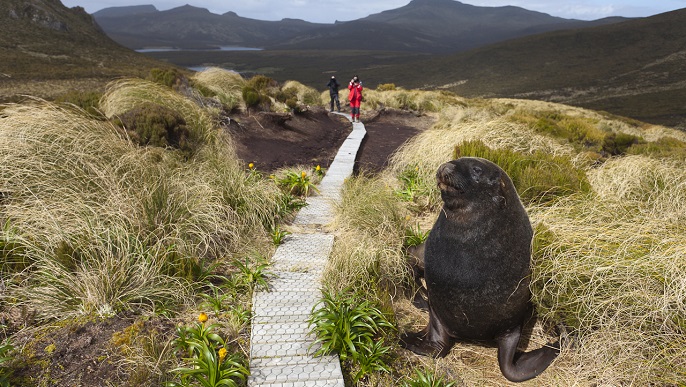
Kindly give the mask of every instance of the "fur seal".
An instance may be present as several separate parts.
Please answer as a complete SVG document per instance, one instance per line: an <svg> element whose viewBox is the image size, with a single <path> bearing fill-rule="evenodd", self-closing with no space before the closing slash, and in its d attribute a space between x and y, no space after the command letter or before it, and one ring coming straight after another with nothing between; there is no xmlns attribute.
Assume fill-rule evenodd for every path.
<svg viewBox="0 0 686 387"><path fill-rule="evenodd" d="M438 168L436 177L444 205L425 243L424 260L424 276L428 295L429 323L421 332L401 335L401 345L418 354L436 357L446 357L456 339L497 346L499 366L503 375L510 381L519 382L534 378L549 366L559 353L559 343L524 353L517 351L523 325L531 318L533 312L529 287L531 248L533 232L528 216L508 175L496 164L481 158L463 157L444 164Z"/></svg>

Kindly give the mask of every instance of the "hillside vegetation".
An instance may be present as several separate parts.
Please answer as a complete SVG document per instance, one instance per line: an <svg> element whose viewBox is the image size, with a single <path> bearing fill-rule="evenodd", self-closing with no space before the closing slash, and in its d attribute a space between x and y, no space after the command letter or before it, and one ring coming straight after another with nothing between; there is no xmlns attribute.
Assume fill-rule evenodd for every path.
<svg viewBox="0 0 686 387"><path fill-rule="evenodd" d="M109 38L97 25L92 17L79 7L68 9L58 1L40 0L27 1L19 0L5 0L0 3L0 58L0 100L6 100L15 95L31 95L45 97L54 97L72 90L102 90L108 81L120 76L145 76L153 67L167 67L167 65L122 47Z"/></svg>
<svg viewBox="0 0 686 387"><path fill-rule="evenodd" d="M173 369L188 365L186 358L207 349L220 356L212 361L233 372L223 379L244 380L252 288L266 284L263 270L283 234L278 226L303 204L296 188L309 188L299 171L294 185L281 189L280 180L287 170L270 179L236 157L230 136L220 122L230 110L247 108L290 111L304 102L298 96L319 99L319 93L292 81L285 89L293 109L265 94L267 85L272 93L282 92L282 87L264 76L246 80L231 72L215 69L189 80L171 82L177 88L136 78L116 80L88 112L77 105L34 100L0 106L0 345L0 385L5 379L15 386L111 384L121 386L155 385L191 377ZM240 96L244 90L254 90L257 100ZM97 371L86 372L87 365Z"/></svg>
<svg viewBox="0 0 686 387"><path fill-rule="evenodd" d="M439 122L411 140L395 154L388 169L378 177L360 176L348 182L336 220L337 240L326 276L326 291L353 305L365 299L385 312L400 332L423 329L428 318L411 305L413 290L405 250L423 241L442 205L434 178L437 167L458 155L484 157L497 163L510 174L535 227L531 291L540 320L531 334L530 349L555 341L559 329L563 334L563 353L542 375L524 385L566 386L573 385L681 385L686 383L686 270L684 228L686 175L681 167L686 159L686 135L678 131L557 104L519 100L466 100L445 94L442 98L423 92L398 90L369 94L370 102L383 100L387 105L410 106L416 111L437 112ZM385 350L359 344L358 352L371 354L343 362L350 375L364 373L363 385L393 386L417 379L416 370L463 386L508 385L498 368L494 349L460 342L446 358L436 360L420 357L398 348L394 331L383 332ZM369 372L370 363L376 366L377 372Z"/></svg>
<svg viewBox="0 0 686 387"><path fill-rule="evenodd" d="M297 79L309 86L322 89L332 73L343 79L359 74L365 86L373 88L380 84L392 83L405 88L433 90L447 90L469 98L521 98L570 104L652 123L680 128L686 128L686 112L682 102L686 97L686 73L683 64L686 42L686 10L679 10L646 18L629 20L609 25L544 33L483 46L464 52L438 55L418 52L390 52L391 46L385 44L373 51L365 50L360 46L352 50L332 50L339 45L307 46L300 50L287 49L241 52L204 52L190 56L183 52L151 53L153 57L185 66L204 64L230 68L245 74L266 74L280 81ZM374 17L399 17L403 20L412 19L401 9ZM376 34L359 34L357 40L368 41ZM459 34L453 39L463 39Z"/></svg>
<svg viewBox="0 0 686 387"><path fill-rule="evenodd" d="M329 97L296 81L280 84L262 75L246 79L226 70L210 69L187 80L177 72L156 71L152 78L162 83L130 78L111 82L103 96L87 107L34 100L0 106L0 253L3 292L0 297L0 380L23 386L56 385L160 385L166 382L189 383L207 371L197 360L205 353L211 366L224 367L239 386L247 373L251 290L268 284L268 261L293 211L303 205L300 195L311 191L316 178L286 170L268 177L238 159L224 123L233 110L271 111L294 114ZM389 167L379 175L349 178L335 220L336 244L324 278L327 301L380 319L373 334L362 332L359 350L343 359L346 378L363 386L414 385L421 375L469 386L505 385L492 348L459 343L444 360L417 356L397 346L397 333L423 328L428 316L411 306L412 285L405 249L424 240L441 204L434 178L437 166L459 155L486 157L500 164L513 179L535 229L532 285L533 301L540 318L531 335L530 347L538 347L564 333L562 355L541 376L523 385L683 385L686 381L686 241L684 237L686 135L679 131L559 104L510 99L466 99L449 92L406 90L387 83L365 93L364 113L387 107L436 116L436 124L413 138L393 156Z"/></svg>

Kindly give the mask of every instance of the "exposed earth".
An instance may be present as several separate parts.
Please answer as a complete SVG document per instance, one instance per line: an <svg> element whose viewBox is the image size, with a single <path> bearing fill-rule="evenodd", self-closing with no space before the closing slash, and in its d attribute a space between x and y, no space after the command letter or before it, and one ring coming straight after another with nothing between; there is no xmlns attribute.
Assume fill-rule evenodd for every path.
<svg viewBox="0 0 686 387"><path fill-rule="evenodd" d="M67 387L113 385L130 386L139 385L136 380L145 378L146 370L137 370L129 374L123 360L135 354L118 353L113 347L126 351L134 337L156 338L147 345L160 349L174 334L174 325L166 318L137 319L135 315L122 315L103 320L87 321L69 321L39 330L24 330L14 336L15 347L24 348L25 364L14 372L14 376L24 385L57 385ZM329 167L340 146L352 129L352 125L346 117L330 113L322 108L314 108L294 116L277 113L261 113L232 117L228 127L236 146L239 157L247 163L253 162L259 171L271 172L284 167L303 165ZM367 135L358 154L357 170L377 174L386 166L389 156L408 139L427 128L434 122L434 117L387 109L360 117L367 131ZM0 325L6 324L6 335L20 330L22 322L32 319L22 311L17 310L15 316L0 316Z"/></svg>
<svg viewBox="0 0 686 387"><path fill-rule="evenodd" d="M253 162L258 170L271 172L284 167L300 165L311 166L319 165L325 169L331 164L339 148L352 129L352 123L345 117L330 113L322 108L316 108L294 115L282 113L261 113L239 116L228 127L236 145L238 156L247 163ZM380 172L387 164L389 156L408 139L430 126L434 120L428 116L420 116L400 110L385 109L370 115L362 115L361 120L365 127L367 134L359 151L355 170L376 173ZM342 113L349 114L345 108Z"/></svg>

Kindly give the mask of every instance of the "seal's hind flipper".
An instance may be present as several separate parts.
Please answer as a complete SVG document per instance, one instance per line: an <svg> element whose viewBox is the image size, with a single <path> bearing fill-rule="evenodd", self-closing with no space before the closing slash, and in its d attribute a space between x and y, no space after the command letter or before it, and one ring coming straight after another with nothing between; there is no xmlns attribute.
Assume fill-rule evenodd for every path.
<svg viewBox="0 0 686 387"><path fill-rule="evenodd" d="M549 346L545 346L529 352L518 352L517 348L521 334L521 326L516 328L508 331L497 338L498 348L498 361L502 374L509 380L513 382L522 382L534 378L546 369L559 354L559 342Z"/></svg>

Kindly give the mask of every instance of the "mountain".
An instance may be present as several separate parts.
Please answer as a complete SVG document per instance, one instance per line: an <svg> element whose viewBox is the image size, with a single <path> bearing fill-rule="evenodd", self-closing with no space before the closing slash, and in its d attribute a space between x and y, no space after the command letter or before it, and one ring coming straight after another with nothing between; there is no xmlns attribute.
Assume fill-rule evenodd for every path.
<svg viewBox="0 0 686 387"><path fill-rule="evenodd" d="M406 6L372 15L364 18L312 31L309 36L300 36L285 42L269 47L275 49L312 49L328 47L335 47L339 49L356 49L398 51L409 51L443 53L462 51L487 44L523 36L561 29L580 28L600 24L609 24L624 20L620 18L609 18L591 22L561 18L512 6L500 7L483 7L464 4L453 0L413 0Z"/></svg>
<svg viewBox="0 0 686 387"><path fill-rule="evenodd" d="M517 7L481 7L463 4L453 0L413 0L406 6L386 11L353 21L328 24L311 23L300 20L263 21L241 17L231 12L221 15L212 14L207 9L185 6L158 12L153 6L136 7L121 7L104 9L93 14L98 23L111 38L128 47L138 49L147 47L164 46L187 48L202 48L233 45L264 48L274 50L299 50L322 49L402 51L444 53L460 51L508 39L549 31L613 23L623 20L622 18L609 18L591 22L559 18Z"/></svg>
<svg viewBox="0 0 686 387"><path fill-rule="evenodd" d="M686 14L686 8L645 18L590 28L552 32L499 43L456 54L422 60L421 64L403 65L381 71L371 70L364 76L413 88L438 88L450 90L467 97L509 97L545 100L575 105L609 112L650 122L686 128Z"/></svg>
<svg viewBox="0 0 686 387"><path fill-rule="evenodd" d="M133 49L139 49L149 47L171 47L192 49L211 48L221 46L231 46L262 47L285 37L290 37L318 27L320 25L295 19L284 19L280 21L264 21L240 17L232 11L221 15L214 14L206 9L187 5L164 11L158 11L152 6L143 6L146 12L140 12L141 7L117 7L104 9L93 14L97 22L110 37L121 44Z"/></svg>
<svg viewBox="0 0 686 387"><path fill-rule="evenodd" d="M32 82L44 82L48 80L63 80L65 85L70 82L84 82L88 80L98 80L101 84L104 80L125 75L136 75L147 73L150 68L168 66L119 45L107 36L98 26L92 17L82 7L67 8L58 0L1 0L0 5L0 83L3 89L0 97L6 96L11 85L14 89L13 94L29 93L34 94L31 88Z"/></svg>

